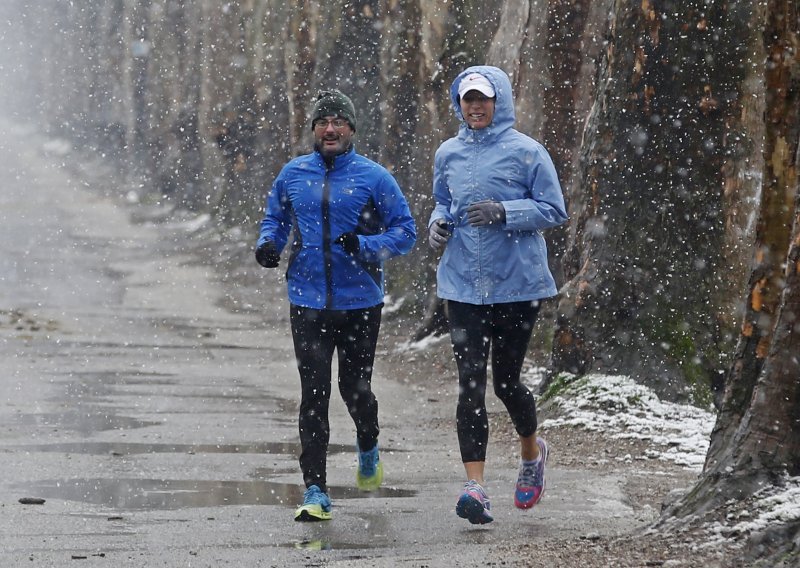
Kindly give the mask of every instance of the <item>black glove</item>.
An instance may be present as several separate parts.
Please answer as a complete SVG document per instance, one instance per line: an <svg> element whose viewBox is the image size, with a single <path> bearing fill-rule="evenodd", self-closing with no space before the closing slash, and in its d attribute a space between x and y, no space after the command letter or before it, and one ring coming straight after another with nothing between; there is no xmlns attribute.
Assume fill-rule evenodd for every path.
<svg viewBox="0 0 800 568"><path fill-rule="evenodd" d="M273 268L278 267L280 256L277 252L275 245L272 241L266 241L256 249L255 254L258 264L265 268Z"/></svg>
<svg viewBox="0 0 800 568"><path fill-rule="evenodd" d="M340 235L334 242L342 247L347 254L354 256L358 254L360 250L360 246L358 236L353 232L348 232Z"/></svg>
<svg viewBox="0 0 800 568"><path fill-rule="evenodd" d="M429 245L433 250L438 251L444 248L452 234L445 219L438 219L433 223L432 223L429 229Z"/></svg>
<svg viewBox="0 0 800 568"><path fill-rule="evenodd" d="M502 224L505 220L506 216L504 207L500 202L488 200L474 203L467 208L468 217L468 221L471 226L486 226L494 224Z"/></svg>

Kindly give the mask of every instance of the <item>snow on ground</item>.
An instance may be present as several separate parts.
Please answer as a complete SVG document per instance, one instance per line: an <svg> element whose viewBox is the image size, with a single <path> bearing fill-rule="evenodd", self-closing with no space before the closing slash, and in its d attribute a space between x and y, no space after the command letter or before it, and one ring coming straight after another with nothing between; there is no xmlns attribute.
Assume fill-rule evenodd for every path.
<svg viewBox="0 0 800 568"><path fill-rule="evenodd" d="M435 335L431 334L418 341L407 341L399 344L396 349L399 352L418 352L423 351L433 346L446 342L449 347L449 334L439 335Z"/></svg>
<svg viewBox="0 0 800 568"><path fill-rule="evenodd" d="M646 457L671 461L690 469L701 469L704 463L715 418L713 412L692 406L661 401L652 390L635 382L627 376L588 374L568 382L551 401L563 411L561 417L544 420L541 428L564 426L580 427L592 431L598 431L619 439L639 439L649 442L650 446ZM541 370L534 369L526 373L527 383L536 383L541 375Z"/></svg>
<svg viewBox="0 0 800 568"><path fill-rule="evenodd" d="M742 540L740 536L762 532L770 528L774 528L796 522L800 519L800 477L792 477L786 479L783 486L772 485L755 494L749 507L729 516L725 523L716 523L710 530L715 537L708 542L708 546L713 546L717 541L734 539Z"/></svg>
<svg viewBox="0 0 800 568"><path fill-rule="evenodd" d="M559 389L559 393L552 400L562 411L560 417L543 421L542 427L572 426L602 432L613 437L628 439L633 438L650 442L649 457L672 461L691 469L702 470L716 417L713 412L692 406L661 401L651 389L635 383L630 377L592 374L575 378ZM715 523L709 527L709 537L702 547L715 546L721 542L746 542L742 535L758 533L770 528L800 521L800 477L786 478L784 484L770 486L754 495L751 503L721 523ZM533 369L525 373L528 384L536 388L543 375L543 369Z"/></svg>
<svg viewBox="0 0 800 568"><path fill-rule="evenodd" d="M746 520L742 520L732 527L735 532L756 532L778 524L784 524L800 520L800 477L794 477L786 480L784 487L778 489L774 486L765 489L755 495L756 501L752 510L740 515L740 517L752 517Z"/></svg>
<svg viewBox="0 0 800 568"><path fill-rule="evenodd" d="M737 543L743 547L748 540L742 536L761 533L771 528L775 528L797 522L800 518L800 477L792 477L786 479L783 486L772 485L755 494L753 500L736 513L730 513L724 522L716 522L709 526L708 530L709 534L708 539L700 548L716 548L721 543Z"/></svg>

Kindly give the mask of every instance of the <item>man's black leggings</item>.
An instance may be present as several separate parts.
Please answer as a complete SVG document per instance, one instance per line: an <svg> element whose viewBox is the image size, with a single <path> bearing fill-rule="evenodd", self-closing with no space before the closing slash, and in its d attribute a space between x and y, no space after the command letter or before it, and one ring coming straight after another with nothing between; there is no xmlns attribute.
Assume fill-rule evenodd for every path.
<svg viewBox="0 0 800 568"><path fill-rule="evenodd" d="M447 310L451 331L451 339L459 373L459 395L457 409L457 428L462 462L485 461L488 438L488 420L485 404L485 395L487 383L487 361L491 347L494 394L503 402L519 435L525 437L535 434L537 427L536 406L532 393L520 380L520 374L532 332L539 310L539 302L521 302L478 305L447 301Z"/></svg>
<svg viewBox="0 0 800 568"><path fill-rule="evenodd" d="M300 464L306 487L316 485L326 492L326 463L330 432L328 413L331 388L331 366L334 349L338 352L339 391L355 424L359 449L363 451L370 450L376 445L379 433L378 416L378 403L371 389L371 380L374 358L381 320L382 304L370 308L344 311L320 310L291 306L290 317L295 352L301 381L301 401L299 415L299 429L301 445Z"/></svg>

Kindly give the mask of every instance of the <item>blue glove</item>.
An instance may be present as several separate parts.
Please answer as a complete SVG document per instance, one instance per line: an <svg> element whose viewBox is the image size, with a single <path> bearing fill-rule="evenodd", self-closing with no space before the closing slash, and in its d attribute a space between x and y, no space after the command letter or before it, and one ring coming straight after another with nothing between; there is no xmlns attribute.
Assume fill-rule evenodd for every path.
<svg viewBox="0 0 800 568"><path fill-rule="evenodd" d="M273 268L278 267L280 256L277 252L275 245L272 241L266 241L256 249L255 254L257 262L264 268Z"/></svg>
<svg viewBox="0 0 800 568"><path fill-rule="evenodd" d="M354 256L358 254L360 250L360 245L358 237L355 232L348 232L340 235L334 242L342 247L347 254Z"/></svg>
<svg viewBox="0 0 800 568"><path fill-rule="evenodd" d="M476 227L487 226L494 224L501 224L505 222L506 214L504 207L500 202L487 200L474 203L467 208L467 219L470 225Z"/></svg>

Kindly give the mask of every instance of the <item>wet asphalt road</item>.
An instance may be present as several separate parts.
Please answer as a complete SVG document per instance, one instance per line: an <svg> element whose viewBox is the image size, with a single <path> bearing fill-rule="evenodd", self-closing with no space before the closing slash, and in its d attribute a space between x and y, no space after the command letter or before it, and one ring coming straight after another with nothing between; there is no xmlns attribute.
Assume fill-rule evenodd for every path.
<svg viewBox="0 0 800 568"><path fill-rule="evenodd" d="M454 432L430 430L428 419L452 415L451 402L378 374L374 380L381 408L386 486L373 495L355 491L354 429L337 395L332 398L332 443L328 469L335 520L319 524L293 523L292 512L301 499L296 420L298 382L288 331L283 285L279 272L264 275L262 311L224 309L226 292L212 268L200 265L175 244L187 239L186 227L131 223L129 209L113 204L60 166L73 155L42 151L46 141L30 129L3 123L0 169L0 396L0 566L484 566L495 560L494 546L538 538L616 532L640 523L622 501L617 478L586 479L579 471L551 470L548 497L533 512L517 512L510 504L515 469L510 457L491 464L499 481L492 493L496 523L479 528L468 525L452 513L461 474ZM44 499L44 504L20 504L22 498Z"/></svg>

